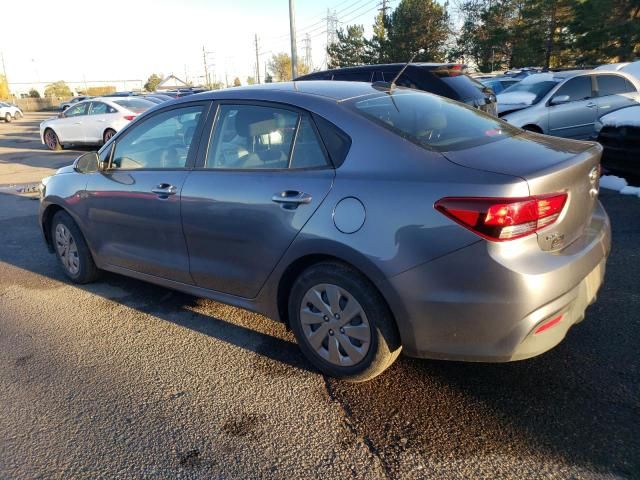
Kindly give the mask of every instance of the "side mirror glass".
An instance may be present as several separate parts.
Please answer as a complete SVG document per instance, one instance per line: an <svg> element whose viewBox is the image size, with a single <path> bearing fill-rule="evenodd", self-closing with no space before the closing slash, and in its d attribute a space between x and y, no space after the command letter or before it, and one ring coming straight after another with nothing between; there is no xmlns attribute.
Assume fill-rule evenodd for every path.
<svg viewBox="0 0 640 480"><path fill-rule="evenodd" d="M90 173L98 171L103 169L103 163L95 150L94 152L89 152L82 155L76 160L74 164L74 168L77 172L82 173Z"/></svg>
<svg viewBox="0 0 640 480"><path fill-rule="evenodd" d="M550 105L557 105L566 103L570 102L570 96L568 95L557 95L552 98L550 103L552 104Z"/></svg>

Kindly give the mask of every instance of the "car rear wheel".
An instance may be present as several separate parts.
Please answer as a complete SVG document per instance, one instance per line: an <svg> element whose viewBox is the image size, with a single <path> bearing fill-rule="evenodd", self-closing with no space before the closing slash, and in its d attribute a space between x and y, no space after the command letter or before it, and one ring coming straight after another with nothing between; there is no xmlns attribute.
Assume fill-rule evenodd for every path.
<svg viewBox="0 0 640 480"><path fill-rule="evenodd" d="M71 217L65 211L60 211L55 214L51 223L51 229L50 233L56 255L66 275L75 283L84 284L94 281L99 275L99 271L96 266L83 236L78 227Z"/></svg>
<svg viewBox="0 0 640 480"><path fill-rule="evenodd" d="M103 144L106 144L116 133L114 129L108 128L110 129L106 129L103 135Z"/></svg>
<svg viewBox="0 0 640 480"><path fill-rule="evenodd" d="M57 151L63 149L56 134L52 129L47 129L44 133L44 139L45 143L50 150Z"/></svg>
<svg viewBox="0 0 640 480"><path fill-rule="evenodd" d="M293 286L289 301L289 315L290 325L303 352L316 368L326 375L354 382L367 381L380 374L390 366L400 354L401 346L395 323L386 304L378 292L364 276L344 264L332 262L317 264L304 271Z"/></svg>
<svg viewBox="0 0 640 480"><path fill-rule="evenodd" d="M7 112L5 115L4 119L6 123L10 123L12 121L12 117L10 113Z"/></svg>
<svg viewBox="0 0 640 480"><path fill-rule="evenodd" d="M14 118L15 120L19 120L23 118L23 114L20 111L16 111L15 115L14 113Z"/></svg>

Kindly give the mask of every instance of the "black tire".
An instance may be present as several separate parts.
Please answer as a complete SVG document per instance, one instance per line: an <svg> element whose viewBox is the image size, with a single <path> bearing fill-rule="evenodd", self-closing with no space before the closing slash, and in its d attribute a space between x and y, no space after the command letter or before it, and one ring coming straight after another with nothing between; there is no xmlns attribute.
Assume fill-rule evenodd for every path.
<svg viewBox="0 0 640 480"><path fill-rule="evenodd" d="M12 117L10 113L7 112L5 115L4 120L6 123L10 123L12 121Z"/></svg>
<svg viewBox="0 0 640 480"><path fill-rule="evenodd" d="M110 139L112 137L116 134L116 131L110 128L109 128L105 130L103 134L103 144L106 144Z"/></svg>
<svg viewBox="0 0 640 480"><path fill-rule="evenodd" d="M17 111L14 116L14 120L19 120L23 118L23 114L21 112Z"/></svg>
<svg viewBox="0 0 640 480"><path fill-rule="evenodd" d="M98 278L100 271L96 266L82 233L72 218L65 211L59 211L54 216L51 223L50 233L55 253L65 274L75 283L82 284L90 283ZM69 267L69 262L64 259L63 256L70 257L70 248L66 248L66 255L62 255L65 249L61 247L57 234L59 226L60 227L70 233L71 243L75 244L77 263L77 271Z"/></svg>
<svg viewBox="0 0 640 480"><path fill-rule="evenodd" d="M361 382L370 380L383 372L396 360L402 349L395 322L389 309L379 293L367 278L347 265L337 262L323 262L310 267L301 274L293 285L288 304L289 322L301 350L314 366L324 374L352 382ZM356 300L361 307L369 327L370 335L367 352L361 360L350 366L337 365L324 358L311 344L307 337L301 319L301 312L304 307L303 302L308 292L325 284L335 286ZM345 352L341 342L345 340L345 335L341 335L331 329L328 334L334 335L341 352ZM345 301L345 297L340 296L338 303ZM357 316L355 322L362 322ZM319 325L313 333L323 326ZM354 324L348 323L345 328ZM343 327L339 331L344 333ZM365 325L361 323L357 326Z"/></svg>
<svg viewBox="0 0 640 480"><path fill-rule="evenodd" d="M58 151L62 150L63 146L61 145L56 133L50 128L47 128L44 133L44 137L45 143L50 150L54 151Z"/></svg>

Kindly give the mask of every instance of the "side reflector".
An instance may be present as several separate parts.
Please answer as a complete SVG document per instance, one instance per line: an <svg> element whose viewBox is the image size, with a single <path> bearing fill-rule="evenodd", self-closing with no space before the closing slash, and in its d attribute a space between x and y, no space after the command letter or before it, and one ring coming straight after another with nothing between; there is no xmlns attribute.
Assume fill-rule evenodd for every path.
<svg viewBox="0 0 640 480"><path fill-rule="evenodd" d="M550 320L543 322L534 332L534 334L538 334L543 332L553 327L559 323L562 320L563 316L562 314Z"/></svg>
<svg viewBox="0 0 640 480"><path fill-rule="evenodd" d="M128 115L124 116L125 119L129 121L132 121L135 117L136 119L136 115Z"/></svg>

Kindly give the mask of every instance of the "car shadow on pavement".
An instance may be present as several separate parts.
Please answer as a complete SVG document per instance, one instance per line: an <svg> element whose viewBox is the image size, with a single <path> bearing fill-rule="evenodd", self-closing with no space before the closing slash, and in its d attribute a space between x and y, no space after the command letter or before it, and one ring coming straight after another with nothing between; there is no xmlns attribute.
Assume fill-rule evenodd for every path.
<svg viewBox="0 0 640 480"><path fill-rule="evenodd" d="M134 279L106 272L95 283L84 285L72 285L57 264L55 256L47 252L34 215L0 220L0 242L16 248L0 248L0 261L42 276L42 282L61 282L121 304L137 311L201 333L298 369L314 371L312 366L303 357L293 339L293 335L280 323L265 319L259 326L251 323L251 313L154 285ZM233 319L225 320L222 315L214 316L203 312L215 311L227 314L229 310L246 313L246 315L234 315ZM21 253L22 245L28 245L32 251ZM0 205L9 195L0 192ZM39 285L28 285L22 284L27 288L43 288Z"/></svg>

